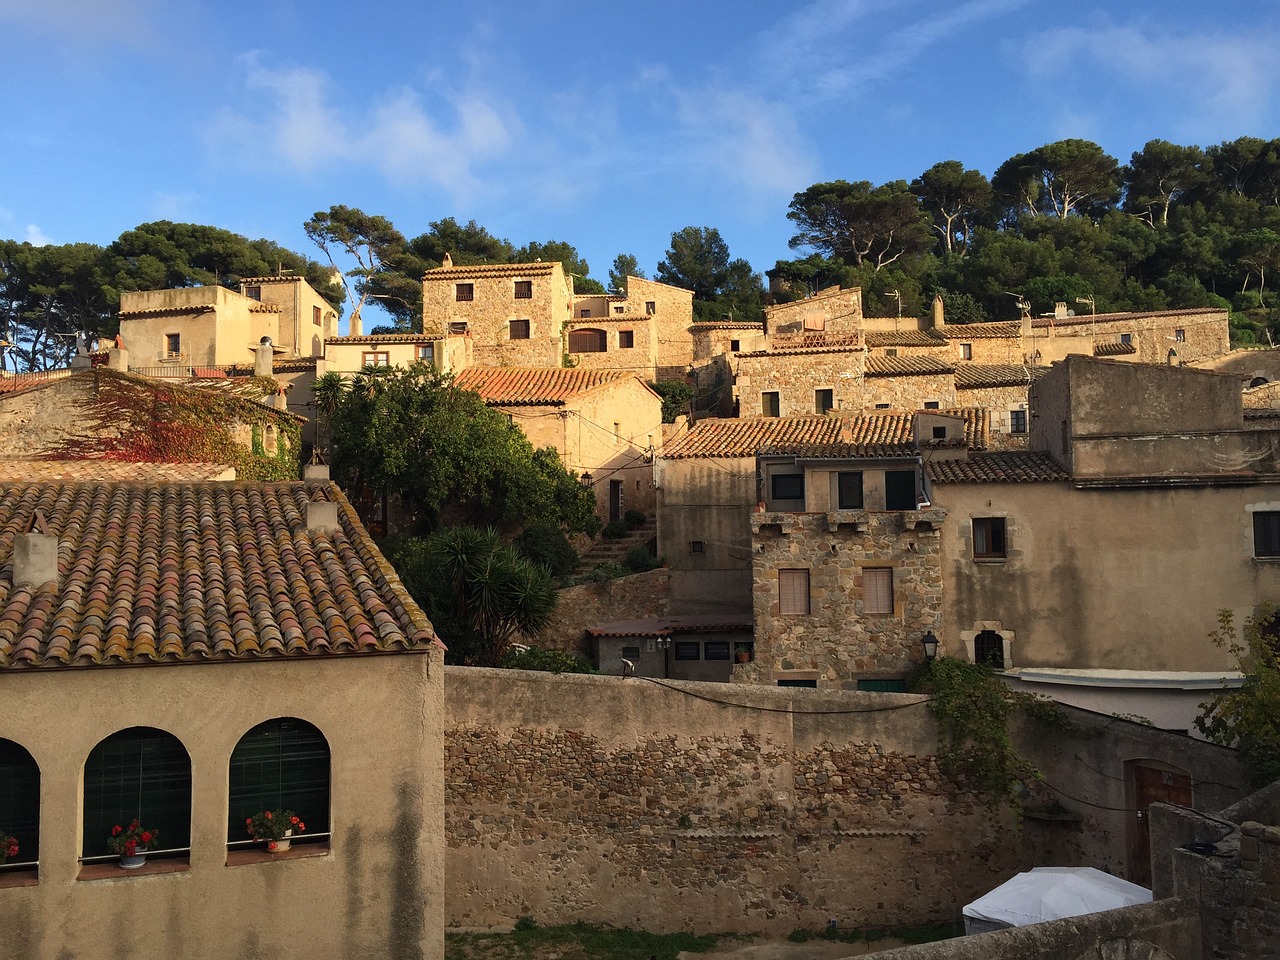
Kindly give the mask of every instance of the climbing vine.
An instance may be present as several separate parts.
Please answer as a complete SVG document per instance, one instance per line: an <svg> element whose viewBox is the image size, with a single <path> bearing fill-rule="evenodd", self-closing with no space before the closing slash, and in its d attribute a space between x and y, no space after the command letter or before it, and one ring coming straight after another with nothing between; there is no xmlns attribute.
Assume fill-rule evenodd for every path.
<svg viewBox="0 0 1280 960"><path fill-rule="evenodd" d="M916 678L914 688L931 695L929 706L939 726L942 739L940 761L946 773L969 779L994 800L1017 804L1032 782L1042 779L1042 773L1017 752L1012 740L1011 721L1019 712L1038 723L1049 725L1062 722L1061 712L1053 701L1012 689L989 667L943 656L923 667Z"/></svg>
<svg viewBox="0 0 1280 960"><path fill-rule="evenodd" d="M121 374L95 370L95 399L88 407L92 421L81 436L68 440L56 454L57 458L163 463L220 463L235 467L237 479L256 481L286 480L298 478L301 450L300 422L248 397L183 386L175 386ZM256 378L246 383L262 386L266 396L267 387ZM274 381L268 381L270 394L275 392ZM274 442L267 442L274 432Z"/></svg>

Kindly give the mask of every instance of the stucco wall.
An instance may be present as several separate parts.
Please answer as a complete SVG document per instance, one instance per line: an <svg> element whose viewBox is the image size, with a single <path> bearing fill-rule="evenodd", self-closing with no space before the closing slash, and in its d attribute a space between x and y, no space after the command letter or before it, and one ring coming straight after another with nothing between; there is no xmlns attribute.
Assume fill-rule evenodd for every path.
<svg viewBox="0 0 1280 960"><path fill-rule="evenodd" d="M334 957L443 958L443 786L441 732L444 724L443 665L439 651L422 654L314 658L225 664L219 663L0 672L0 734L23 745L39 763L41 778L39 885L0 889L0 916L5 916L4 955L15 960L94 960L103 956L173 958L277 957L310 960ZM80 793L84 760L98 740L139 723L176 735L191 757L192 809L189 869L180 872L77 881L81 826ZM239 738L259 721L298 716L322 731L331 749L331 841L328 853L286 860L227 866L228 760Z"/></svg>

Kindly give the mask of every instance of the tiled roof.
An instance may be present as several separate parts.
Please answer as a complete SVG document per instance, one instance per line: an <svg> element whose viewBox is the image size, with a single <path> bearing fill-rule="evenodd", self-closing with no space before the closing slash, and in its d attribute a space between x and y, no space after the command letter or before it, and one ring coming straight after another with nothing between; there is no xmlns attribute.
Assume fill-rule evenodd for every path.
<svg viewBox="0 0 1280 960"><path fill-rule="evenodd" d="M808 417L704 420L695 425L688 433L667 445L662 455L666 459L768 455L796 455L806 457L876 457L913 455L917 453L914 412L886 412L853 417L812 416ZM922 412L963 419L965 442L951 444L977 450L985 449L988 444L988 413L979 407Z"/></svg>
<svg viewBox="0 0 1280 960"><path fill-rule="evenodd" d="M824 334L799 334L797 335L776 335L771 337L769 346L765 349L739 354L740 357L765 357L775 355L785 355L823 353L857 352L863 349L858 335L829 336Z"/></svg>
<svg viewBox="0 0 1280 960"><path fill-rule="evenodd" d="M436 639L434 630L368 536L336 485L292 483L266 484L0 484L0 669L256 659L382 652L424 647ZM57 588L14 586L12 561L15 538L31 526L36 511L43 513L46 531L60 539ZM340 529L332 533L308 532L306 522L308 497L315 493L337 502Z"/></svg>
<svg viewBox="0 0 1280 960"><path fill-rule="evenodd" d="M955 389L971 389L978 388L1028 385L1046 371L1043 367L1031 368L1018 364L992 364L959 363L955 364Z"/></svg>
<svg viewBox="0 0 1280 960"><path fill-rule="evenodd" d="M1225 324L1227 317L1226 309L1210 308L1185 308L1148 312L1123 312L1092 315L1086 314L1078 314L1072 317L1060 318L1040 317L1032 320L1032 327L1041 328L1067 326L1074 326L1121 321L1143 320L1163 318L1176 319L1197 316L1215 315L1221 318Z"/></svg>
<svg viewBox="0 0 1280 960"><path fill-rule="evenodd" d="M865 333L867 347L916 346L937 347L946 346L946 339L934 331L908 330L899 331L869 331Z"/></svg>
<svg viewBox="0 0 1280 960"><path fill-rule="evenodd" d="M947 324L936 329L940 334L950 340L995 339L1018 339L1021 333L1019 321L997 321L993 322L964 324Z"/></svg>
<svg viewBox="0 0 1280 960"><path fill-rule="evenodd" d="M612 314L589 317L572 317L568 322L570 327L591 327L600 323L613 322L644 323L654 319L654 315L633 312L633 313Z"/></svg>
<svg viewBox="0 0 1280 960"><path fill-rule="evenodd" d="M662 455L666 459L709 457L739 457L754 456L763 449L779 452L795 451L811 445L836 442L840 433L841 421L835 417L812 416L796 418L708 419L695 424L688 433L667 445Z"/></svg>
<svg viewBox="0 0 1280 960"><path fill-rule="evenodd" d="M608 622L586 629L589 635L595 637L668 637L674 634L749 631L754 627L751 613L736 616L718 614L708 615L680 615Z"/></svg>
<svg viewBox="0 0 1280 960"><path fill-rule="evenodd" d="M728 329L747 330L763 332L763 324L758 322L753 323L747 322L723 321L697 321L691 324L692 330Z"/></svg>
<svg viewBox="0 0 1280 960"><path fill-rule="evenodd" d="M256 302L248 308L250 312L267 313L282 313L282 307L269 303Z"/></svg>
<svg viewBox="0 0 1280 960"><path fill-rule="evenodd" d="M460 280L464 281L474 278L500 278L504 277L519 278L552 275L559 262L544 262L516 264L496 264L454 265L450 267L431 268L425 272L425 278L432 280Z"/></svg>
<svg viewBox="0 0 1280 960"><path fill-rule="evenodd" d="M324 340L325 345L418 343L444 340L444 334L409 333L400 333L369 335L328 337Z"/></svg>
<svg viewBox="0 0 1280 960"><path fill-rule="evenodd" d="M300 282L304 279L301 275L295 274L287 274L285 275L280 275L261 277L249 277L241 278L240 283L247 285L258 285L270 283Z"/></svg>
<svg viewBox="0 0 1280 960"><path fill-rule="evenodd" d="M625 371L570 368L470 368L459 373L454 380L454 385L461 389L476 391L489 406L559 405L582 393L613 382L636 376Z"/></svg>
<svg viewBox="0 0 1280 960"><path fill-rule="evenodd" d="M143 309L120 310L118 315L123 318L153 316L164 316L211 312L216 309L214 304L203 303L183 306Z"/></svg>
<svg viewBox="0 0 1280 960"><path fill-rule="evenodd" d="M0 376L0 394L15 393L43 385L51 380L61 379L70 376L73 371L69 369L56 370Z"/></svg>
<svg viewBox="0 0 1280 960"><path fill-rule="evenodd" d="M894 357L870 356L867 358L865 376L870 377L925 375L950 374L953 370L953 364L941 358L932 356L900 356Z"/></svg>
<svg viewBox="0 0 1280 960"><path fill-rule="evenodd" d="M1039 452L1021 451L979 454L964 460L934 460L927 463L927 470L931 479L941 483L1019 482L1060 481L1069 480L1069 474L1049 455Z"/></svg>
<svg viewBox="0 0 1280 960"><path fill-rule="evenodd" d="M107 460L12 460L0 459L0 482L45 481L126 481L143 483L212 481L234 476L234 468L229 465L213 463L142 463Z"/></svg>
<svg viewBox="0 0 1280 960"><path fill-rule="evenodd" d="M1129 355L1135 354L1137 351L1136 347L1131 343L1117 342L1096 343L1093 351L1095 356L1102 357Z"/></svg>

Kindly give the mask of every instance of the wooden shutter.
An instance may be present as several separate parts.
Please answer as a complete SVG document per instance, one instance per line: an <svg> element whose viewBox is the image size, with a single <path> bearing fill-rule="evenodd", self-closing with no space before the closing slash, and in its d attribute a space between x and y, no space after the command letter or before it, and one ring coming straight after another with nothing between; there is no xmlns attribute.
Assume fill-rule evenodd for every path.
<svg viewBox="0 0 1280 960"><path fill-rule="evenodd" d="M864 568L863 573L863 614L882 615L892 615L894 611L893 580L893 568Z"/></svg>
<svg viewBox="0 0 1280 960"><path fill-rule="evenodd" d="M159 830L161 849L186 849L190 843L191 779L189 756L180 741L170 734L153 728L137 727L121 731L100 742L89 755L84 770L83 856L90 857L110 854L107 843L113 825L125 826L137 816L144 827Z"/></svg>
<svg viewBox="0 0 1280 960"><path fill-rule="evenodd" d="M809 582L809 569L780 569L778 573L779 591L779 615L808 615L810 611Z"/></svg>
<svg viewBox="0 0 1280 960"><path fill-rule="evenodd" d="M307 825L306 836L328 832L330 785L330 752L324 736L311 724L297 718L278 718L258 725L244 735L234 749L230 763L230 784L228 814L228 842L248 840L244 819L264 810L291 809Z"/></svg>

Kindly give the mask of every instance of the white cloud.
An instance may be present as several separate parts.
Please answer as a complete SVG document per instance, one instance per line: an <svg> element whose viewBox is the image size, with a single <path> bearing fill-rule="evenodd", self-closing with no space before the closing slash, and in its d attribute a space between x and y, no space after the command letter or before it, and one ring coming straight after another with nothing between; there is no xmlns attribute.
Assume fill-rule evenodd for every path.
<svg viewBox="0 0 1280 960"><path fill-rule="evenodd" d="M1261 25L1237 35L1199 31L1185 36L1122 25L1097 29L1060 28L1027 41L1028 72L1053 84L1076 71L1089 71L1095 82L1101 74L1134 87L1159 92L1163 101L1175 107L1179 125L1189 131L1198 126L1253 128L1265 123L1280 81L1274 69L1275 50L1280 39L1273 30Z"/></svg>
<svg viewBox="0 0 1280 960"><path fill-rule="evenodd" d="M96 47L119 44L141 49L154 41L158 32L155 26L161 16L174 13L174 8L190 7L188 3L174 4L159 0L27 0L0 0L0 23L8 22L18 28L49 35L61 41Z"/></svg>
<svg viewBox="0 0 1280 960"><path fill-rule="evenodd" d="M25 233L24 240L38 247L52 244L53 240L49 237L36 224L28 224L25 229Z"/></svg>

